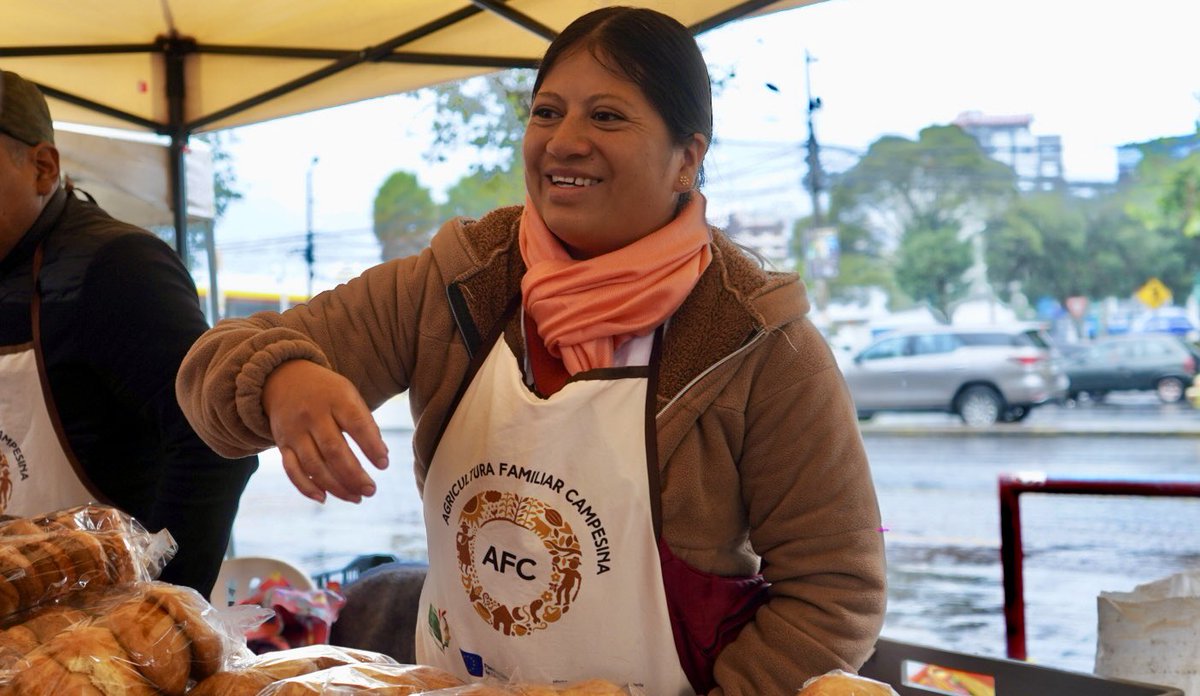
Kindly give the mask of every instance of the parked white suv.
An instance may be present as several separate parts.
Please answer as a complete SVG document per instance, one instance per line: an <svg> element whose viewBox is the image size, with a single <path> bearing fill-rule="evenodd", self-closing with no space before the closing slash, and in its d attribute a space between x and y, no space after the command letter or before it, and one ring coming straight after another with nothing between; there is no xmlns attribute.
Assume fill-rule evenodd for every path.
<svg viewBox="0 0 1200 696"><path fill-rule="evenodd" d="M1036 405L1064 400L1069 383L1059 355L1037 325L972 327L950 326L897 330L884 335L841 366L861 419L866 419L881 411L945 412L957 414L970 426L988 426L1000 421L1015 422L1023 420Z"/></svg>

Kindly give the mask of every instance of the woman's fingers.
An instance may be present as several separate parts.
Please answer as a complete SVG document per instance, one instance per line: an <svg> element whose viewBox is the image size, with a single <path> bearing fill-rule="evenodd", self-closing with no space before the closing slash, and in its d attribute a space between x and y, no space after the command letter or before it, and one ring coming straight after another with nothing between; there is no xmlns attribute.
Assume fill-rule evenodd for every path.
<svg viewBox="0 0 1200 696"><path fill-rule="evenodd" d="M334 485L327 489L337 497L350 502L360 502L363 496L372 496L375 491L375 483L367 474L350 448L340 429L336 428L331 431L327 429L313 435L317 451L322 473L330 478Z"/></svg>
<svg viewBox="0 0 1200 696"><path fill-rule="evenodd" d="M282 446L278 448L281 454L283 467L289 479L300 492L307 497L319 503L324 503L326 499L325 491L317 486L313 482L303 470L294 451L289 447Z"/></svg>
<svg viewBox="0 0 1200 696"><path fill-rule="evenodd" d="M388 450L376 421L365 404L360 401L356 408L350 409L350 413L344 416L338 413L338 422L341 429L345 431L358 446L370 462L378 469L382 470L388 467ZM363 476L369 480L364 471Z"/></svg>
<svg viewBox="0 0 1200 696"><path fill-rule="evenodd" d="M263 403L276 445L290 453L284 465L289 477L301 492L312 499L323 501L326 492L349 502L360 502L363 496L372 496L377 488L346 440L346 435L350 436L375 467L382 469L387 467L387 448L380 431L362 397L348 380L332 371L302 359L283 363L273 371L264 384Z"/></svg>

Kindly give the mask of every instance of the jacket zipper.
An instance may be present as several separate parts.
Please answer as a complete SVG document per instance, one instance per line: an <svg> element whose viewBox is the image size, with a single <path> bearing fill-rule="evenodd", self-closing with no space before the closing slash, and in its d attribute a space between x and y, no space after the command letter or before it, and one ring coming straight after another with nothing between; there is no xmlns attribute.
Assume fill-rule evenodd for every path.
<svg viewBox="0 0 1200 696"><path fill-rule="evenodd" d="M678 392L656 415L656 419L660 417L684 395L689 390L713 371L720 367L726 362L753 346L756 342L766 335L766 331L760 329L738 349L728 354L707 368L695 377Z"/></svg>

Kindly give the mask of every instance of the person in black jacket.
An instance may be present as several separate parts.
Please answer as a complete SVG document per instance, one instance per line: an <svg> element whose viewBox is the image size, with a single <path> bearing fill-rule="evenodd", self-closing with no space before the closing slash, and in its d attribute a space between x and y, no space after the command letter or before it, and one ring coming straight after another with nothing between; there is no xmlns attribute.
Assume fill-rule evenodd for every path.
<svg viewBox="0 0 1200 696"><path fill-rule="evenodd" d="M13 72L0 72L0 514L28 516L90 502L108 503L130 514L152 532L165 527L178 543L178 551L159 579L191 587L208 597L227 547L241 494L257 465L257 457L232 460L219 457L199 439L181 413L173 391L176 372L188 348L207 327L191 277L174 251L154 234L112 218L93 201L60 182L59 157L48 107L38 88Z"/></svg>

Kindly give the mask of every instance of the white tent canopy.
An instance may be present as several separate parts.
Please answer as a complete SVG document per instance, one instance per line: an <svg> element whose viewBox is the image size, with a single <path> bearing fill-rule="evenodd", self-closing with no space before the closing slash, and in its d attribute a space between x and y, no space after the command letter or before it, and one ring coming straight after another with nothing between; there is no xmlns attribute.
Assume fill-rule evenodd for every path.
<svg viewBox="0 0 1200 696"><path fill-rule="evenodd" d="M43 87L57 121L149 131L170 137L172 205L178 249L183 252L186 195L184 153L190 134L238 126L396 93L505 68L534 66L551 39L577 16L599 7L621 4L651 7L672 15L698 33L748 15L802 6L819 0L325 0L39 0L35 2L5 2L0 30L0 67L17 72Z"/></svg>

